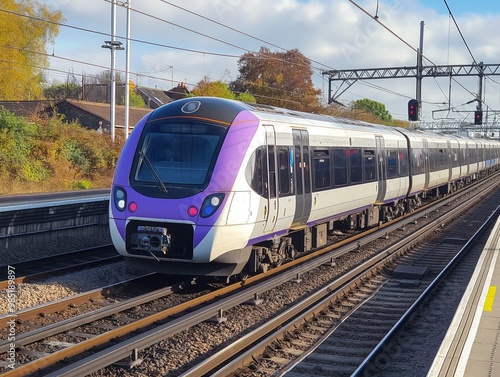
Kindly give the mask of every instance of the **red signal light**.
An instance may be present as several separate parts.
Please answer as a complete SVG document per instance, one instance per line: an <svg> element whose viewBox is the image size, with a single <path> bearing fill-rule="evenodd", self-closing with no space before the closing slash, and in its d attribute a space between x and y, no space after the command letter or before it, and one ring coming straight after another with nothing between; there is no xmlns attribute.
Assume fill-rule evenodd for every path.
<svg viewBox="0 0 500 377"><path fill-rule="evenodd" d="M478 111L480 110L476 111L475 112L475 116L474 121L475 125L482 125L482 111Z"/></svg>
<svg viewBox="0 0 500 377"><path fill-rule="evenodd" d="M408 117L409 121L418 121L418 101L415 99L411 99L408 103Z"/></svg>

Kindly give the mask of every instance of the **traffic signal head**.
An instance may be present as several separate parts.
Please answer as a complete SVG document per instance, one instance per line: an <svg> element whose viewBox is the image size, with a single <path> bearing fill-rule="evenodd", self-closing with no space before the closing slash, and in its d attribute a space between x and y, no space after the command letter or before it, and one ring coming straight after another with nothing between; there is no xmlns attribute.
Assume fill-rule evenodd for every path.
<svg viewBox="0 0 500 377"><path fill-rule="evenodd" d="M478 111L480 110L476 111L475 112L474 117L474 121L475 125L482 125L482 111Z"/></svg>
<svg viewBox="0 0 500 377"><path fill-rule="evenodd" d="M418 101L415 99L411 99L408 103L408 117L409 121L417 121L418 119Z"/></svg>

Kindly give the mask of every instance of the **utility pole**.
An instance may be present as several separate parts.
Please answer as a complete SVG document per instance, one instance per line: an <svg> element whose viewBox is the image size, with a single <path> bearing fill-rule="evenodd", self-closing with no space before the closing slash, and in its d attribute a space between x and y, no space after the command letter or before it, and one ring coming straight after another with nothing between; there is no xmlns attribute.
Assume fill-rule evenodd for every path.
<svg viewBox="0 0 500 377"><path fill-rule="evenodd" d="M483 69L484 65L482 61L478 64L478 68L479 74L478 73L479 79L479 88L477 100L478 100L477 110L480 111L482 111L482 101L483 81L484 73Z"/></svg>
<svg viewBox="0 0 500 377"><path fill-rule="evenodd" d="M111 41L105 41L105 44L100 47L110 49L111 53L111 66L110 81L111 85L110 96L110 132L113 143L115 140L115 108L116 96L115 91L116 87L115 78L115 69L116 64L115 60L116 54L116 50L123 50L122 43L116 40L116 0L111 0Z"/></svg>
<svg viewBox="0 0 500 377"><path fill-rule="evenodd" d="M130 29L131 7L131 0L128 0L127 7L127 19L126 54L126 75L125 82L126 80L125 93L125 118L124 122L125 134L125 140L127 140L129 132L128 133L129 125L129 119L130 97L130 71L129 67L130 63Z"/></svg>
<svg viewBox="0 0 500 377"><path fill-rule="evenodd" d="M422 76L423 64L423 58L422 60L423 52L423 45L424 25L424 21L421 21L420 26L420 45L417 51L417 66L416 89L416 99L418 104L418 108L417 119L420 119L421 115L421 108L422 100L421 102L422 90L422 82L423 74Z"/></svg>

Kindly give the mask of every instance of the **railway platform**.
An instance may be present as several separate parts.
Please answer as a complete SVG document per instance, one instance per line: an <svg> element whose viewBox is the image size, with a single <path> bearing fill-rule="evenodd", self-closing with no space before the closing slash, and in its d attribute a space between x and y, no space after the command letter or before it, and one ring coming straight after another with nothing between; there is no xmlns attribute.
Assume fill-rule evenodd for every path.
<svg viewBox="0 0 500 377"><path fill-rule="evenodd" d="M500 251L500 217L489 237L473 275L445 337L429 371L427 377L439 377L500 376L500 259L498 255Z"/></svg>

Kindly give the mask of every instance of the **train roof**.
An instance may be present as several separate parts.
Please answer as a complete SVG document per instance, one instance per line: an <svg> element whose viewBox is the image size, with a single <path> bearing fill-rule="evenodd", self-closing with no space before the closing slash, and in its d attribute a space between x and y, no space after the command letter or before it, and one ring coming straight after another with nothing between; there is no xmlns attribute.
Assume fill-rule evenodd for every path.
<svg viewBox="0 0 500 377"><path fill-rule="evenodd" d="M440 139L451 136L438 133L413 129L402 128L370 123L358 120L321 114L310 113L272 106L268 105L244 102L216 97L190 97L175 101L154 110L149 117L148 122L164 119L173 113L184 114L188 114L195 111L197 115L210 119L217 119L223 124L230 125L238 113L245 110L249 111L256 115L261 120L279 121L283 122L293 120L297 123L316 125L323 123L324 126L336 126L340 128L363 129L365 130L370 129L383 133L403 133L410 137L415 137ZM457 135L450 135L458 140L480 140L467 137L461 137ZM189 108L197 103L200 105L193 111ZM202 106L206 104L211 106Z"/></svg>

